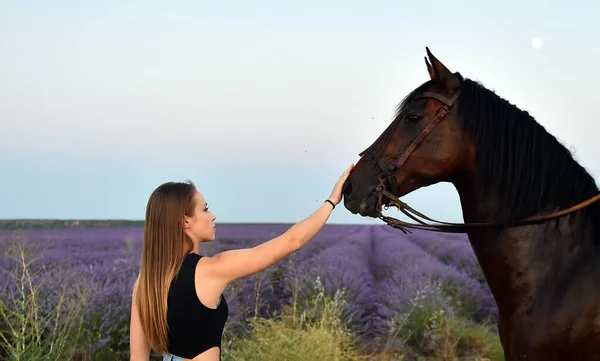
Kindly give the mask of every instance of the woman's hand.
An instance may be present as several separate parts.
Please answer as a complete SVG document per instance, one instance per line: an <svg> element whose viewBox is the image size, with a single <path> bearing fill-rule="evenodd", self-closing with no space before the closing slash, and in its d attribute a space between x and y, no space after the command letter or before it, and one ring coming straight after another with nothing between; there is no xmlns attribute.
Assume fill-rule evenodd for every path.
<svg viewBox="0 0 600 361"><path fill-rule="evenodd" d="M341 176L335 185L329 199L330 200L336 205L340 203L342 199L342 189L345 182L354 166L354 164L352 164Z"/></svg>

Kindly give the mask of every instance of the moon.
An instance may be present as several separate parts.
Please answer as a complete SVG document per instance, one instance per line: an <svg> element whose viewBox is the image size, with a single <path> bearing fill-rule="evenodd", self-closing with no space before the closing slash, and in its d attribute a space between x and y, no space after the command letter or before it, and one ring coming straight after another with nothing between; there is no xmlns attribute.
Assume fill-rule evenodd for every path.
<svg viewBox="0 0 600 361"><path fill-rule="evenodd" d="M542 40L539 38L534 38L532 41L532 47L537 50L538 48L539 50L542 46Z"/></svg>

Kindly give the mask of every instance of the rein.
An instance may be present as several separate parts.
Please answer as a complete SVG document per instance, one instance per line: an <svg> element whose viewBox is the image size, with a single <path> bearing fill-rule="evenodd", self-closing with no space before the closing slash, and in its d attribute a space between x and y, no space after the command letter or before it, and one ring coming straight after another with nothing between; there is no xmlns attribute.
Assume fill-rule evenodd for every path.
<svg viewBox="0 0 600 361"><path fill-rule="evenodd" d="M397 183L393 172L404 164L410 155L434 128L448 114L458 98L460 92L460 88L449 98L445 97L436 93L428 92L423 93L419 99L430 98L440 101L443 105L438 111L434 118L400 155L395 161L387 165L383 159L378 159L377 164L382 170L378 177L380 182L374 191L378 194L378 201L376 209L378 213L378 217L391 226L400 230L405 233L410 233L409 228L449 233L465 233L472 228L502 227L502 228L533 224L552 219L577 211L600 200L600 194L590 198L567 209L541 216L533 216L512 224L492 223L454 223L438 221L429 217L414 209L393 194L395 189L391 192L386 189L386 182L394 189ZM410 223L391 217L382 215L383 197L387 198L390 204L419 224ZM427 224L416 217L419 217L431 222L440 224ZM362 156L365 152L358 155ZM460 74L456 75L461 78Z"/></svg>
<svg viewBox="0 0 600 361"><path fill-rule="evenodd" d="M390 199L390 204L396 207L409 217L420 224L409 223L395 218L382 215L380 209L378 217L391 226L399 229L405 233L411 233L407 228L411 228L441 232L448 233L464 233L473 228L483 228L496 227L503 228L533 224L563 216L584 208L600 200L600 194L579 203L567 209L555 212L547 215L530 217L512 224L492 223L487 222L483 223L455 223L438 221L429 217L414 209L407 204L401 201L395 196L386 190L382 189L377 192L385 196ZM417 216L432 222L440 223L438 225L434 224L428 224L418 219Z"/></svg>

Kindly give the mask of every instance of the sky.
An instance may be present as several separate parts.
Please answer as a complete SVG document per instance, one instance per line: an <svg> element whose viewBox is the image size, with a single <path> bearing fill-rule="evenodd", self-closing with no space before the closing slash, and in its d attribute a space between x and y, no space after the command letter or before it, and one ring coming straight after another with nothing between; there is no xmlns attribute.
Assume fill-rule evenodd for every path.
<svg viewBox="0 0 600 361"><path fill-rule="evenodd" d="M192 179L204 195L219 222L297 222L311 214L327 198L339 176L388 125L398 101L428 78L424 60L426 45L447 67L481 83L529 112L575 154L576 159L600 182L600 161L596 145L600 120L597 112L600 78L598 69L600 24L595 17L600 10L598 2L518 1L431 1L423 2L375 1L211 1L158 2L154 1L0 1L0 218L143 219L148 196L161 182ZM403 197L411 206L439 220L462 222L459 197L451 184L436 184ZM329 223L377 224L381 221L351 214L341 204L331 215ZM537 49L531 43L538 37L543 45ZM396 217L400 212L390 210L385 213Z"/></svg>

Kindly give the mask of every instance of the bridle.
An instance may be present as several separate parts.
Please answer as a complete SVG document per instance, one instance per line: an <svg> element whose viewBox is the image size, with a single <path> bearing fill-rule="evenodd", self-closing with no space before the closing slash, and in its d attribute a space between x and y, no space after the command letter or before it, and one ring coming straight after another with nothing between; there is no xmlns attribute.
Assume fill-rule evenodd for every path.
<svg viewBox="0 0 600 361"><path fill-rule="evenodd" d="M443 105L436 114L433 120L413 139L408 147L392 162L388 164L380 157L376 163L382 171L378 175L379 183L375 188L378 198L378 202L376 208L377 216L389 225L402 231L406 234L410 232L407 228L421 229L441 232L464 233L473 228L499 227L504 228L537 223L555 218L574 212L600 200L600 194L590 198L565 210L555 212L547 215L530 217L512 224L490 223L456 223L437 221L417 211L395 196L397 182L393 172L401 167L406 161L410 155L434 128L438 124L443 120L455 104L460 94L460 86L450 98L431 92L424 92L416 100L429 98L439 100ZM410 223L383 215L381 210L384 206L383 197L387 198L392 205L419 224ZM440 224L427 224L416 217ZM462 81L462 76L458 72L454 74ZM390 185L391 191L386 190L386 183ZM360 157L369 149L359 153ZM389 208L386 204L385 209Z"/></svg>

